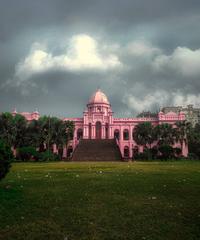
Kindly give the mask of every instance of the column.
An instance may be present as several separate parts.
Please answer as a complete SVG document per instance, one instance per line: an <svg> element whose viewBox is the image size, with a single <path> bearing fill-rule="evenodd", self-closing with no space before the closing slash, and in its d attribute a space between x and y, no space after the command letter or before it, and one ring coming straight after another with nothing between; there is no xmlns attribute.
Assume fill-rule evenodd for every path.
<svg viewBox="0 0 200 240"><path fill-rule="evenodd" d="M53 153L56 154L58 153L58 150L56 144L53 144Z"/></svg>
<svg viewBox="0 0 200 240"><path fill-rule="evenodd" d="M101 135L102 139L105 139L105 125L102 125L101 128Z"/></svg>
<svg viewBox="0 0 200 240"><path fill-rule="evenodd" d="M83 136L86 140L88 137L87 138L87 133L86 128L87 130L86 126L84 126L83 131Z"/></svg>
<svg viewBox="0 0 200 240"><path fill-rule="evenodd" d="M66 144L63 149L63 158L66 158L67 156L67 151Z"/></svg>
<svg viewBox="0 0 200 240"><path fill-rule="evenodd" d="M120 125L120 140L123 141L123 129Z"/></svg>
<svg viewBox="0 0 200 240"><path fill-rule="evenodd" d="M112 139L113 137L112 132L112 128L113 127L109 126L109 139Z"/></svg>
<svg viewBox="0 0 200 240"><path fill-rule="evenodd" d="M95 130L95 126L93 124L91 127L92 134L91 138L94 139L96 138Z"/></svg>

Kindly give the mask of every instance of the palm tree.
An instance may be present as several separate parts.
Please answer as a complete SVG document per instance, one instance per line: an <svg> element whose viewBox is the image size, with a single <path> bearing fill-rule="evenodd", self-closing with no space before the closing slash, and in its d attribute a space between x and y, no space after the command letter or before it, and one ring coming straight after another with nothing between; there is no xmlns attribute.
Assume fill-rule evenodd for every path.
<svg viewBox="0 0 200 240"><path fill-rule="evenodd" d="M39 118L38 122L39 134L38 139L39 151L41 152L48 148L49 151L49 145L51 137L51 133L50 120L50 116L43 116Z"/></svg>
<svg viewBox="0 0 200 240"><path fill-rule="evenodd" d="M147 148L149 147L151 150L151 146L152 144L155 140L154 129L151 123L150 122L146 122L144 123L138 124L135 128L134 132L133 133L133 138L138 145L145 146Z"/></svg>
<svg viewBox="0 0 200 240"><path fill-rule="evenodd" d="M187 144L188 142L188 137L191 131L192 126L190 125L192 124L186 121L181 121L176 123L176 142L180 142L181 146L181 150L183 150L183 144Z"/></svg>
<svg viewBox="0 0 200 240"><path fill-rule="evenodd" d="M27 121L24 116L23 116L19 114L15 114L17 115L13 116L13 140L12 145L14 149L21 147L25 145L25 138L27 127Z"/></svg>
<svg viewBox="0 0 200 240"><path fill-rule="evenodd" d="M164 124L157 125L155 128L155 138L158 142L158 145L173 145L175 143L176 135L176 130L173 128L171 124L164 123Z"/></svg>
<svg viewBox="0 0 200 240"><path fill-rule="evenodd" d="M14 139L15 133L15 129L13 123L13 117L11 113L5 112L0 115L0 137L10 146L12 146Z"/></svg>
<svg viewBox="0 0 200 240"><path fill-rule="evenodd" d="M40 125L39 121L35 120L32 120L27 126L25 137L25 146L31 146L35 148L35 149L39 148L40 144L41 140L40 142L40 136L41 132Z"/></svg>
<svg viewBox="0 0 200 240"><path fill-rule="evenodd" d="M16 152L16 148L23 146L25 143L25 136L27 125L27 120L21 115L17 114L14 116L10 113L9 113L5 112L7 113L2 113L0 116L0 136L13 150L15 156Z"/></svg>

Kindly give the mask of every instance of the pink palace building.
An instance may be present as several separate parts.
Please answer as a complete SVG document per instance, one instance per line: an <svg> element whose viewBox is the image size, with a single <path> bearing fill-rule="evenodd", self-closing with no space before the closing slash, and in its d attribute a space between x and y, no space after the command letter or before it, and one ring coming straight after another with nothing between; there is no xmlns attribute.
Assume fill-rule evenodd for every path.
<svg viewBox="0 0 200 240"><path fill-rule="evenodd" d="M178 114L171 112L165 114L162 112L158 113L157 117L128 118L115 118L110 104L106 95L99 89L90 97L86 110L83 113L83 118L66 118L63 120L69 120L74 122L75 126L74 135L74 139L69 143L68 148L71 148L73 152L79 143L81 139L115 139L118 146L120 150L122 158L133 158L133 153L135 148L138 148L141 153L143 151L142 147L137 145L133 139L133 134L135 126L140 123L147 122L151 122L154 126L159 124L166 123L174 125L178 121L185 121L185 115L182 111ZM183 146L182 153L183 156L187 156L188 152L187 146ZM177 143L177 147L181 147Z"/></svg>
<svg viewBox="0 0 200 240"><path fill-rule="evenodd" d="M137 146L136 142L133 139L133 134L135 126L140 123L147 122L151 122L154 126L159 124L166 123L171 124L174 126L177 121L185 121L185 115L182 111L177 114L173 112L169 112L166 114L160 111L156 117L125 118L115 118L110 104L106 95L99 89L90 97L86 110L83 113L83 117L79 118L66 118L62 119L65 121L69 120L74 122L75 127L73 140L69 141L68 145L64 149L63 157L73 156L74 151L75 152L80 141L88 139L95 140L111 139L115 141L121 154L121 157L125 159L133 158L135 148L140 152L144 151L142 146ZM37 110L31 113L25 112L19 113L22 115L29 121L34 120L32 119L38 120L40 116ZM187 157L188 153L187 145L183 145L182 150L182 155ZM176 144L176 147L180 147L180 144ZM15 109L13 115L17 113ZM54 148L56 153L56 147Z"/></svg>

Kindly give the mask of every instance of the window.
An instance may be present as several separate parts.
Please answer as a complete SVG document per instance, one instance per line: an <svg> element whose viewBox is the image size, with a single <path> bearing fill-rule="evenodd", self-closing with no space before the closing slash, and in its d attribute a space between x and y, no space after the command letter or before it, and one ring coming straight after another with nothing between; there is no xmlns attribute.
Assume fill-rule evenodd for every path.
<svg viewBox="0 0 200 240"><path fill-rule="evenodd" d="M126 128L123 132L123 140L129 140L129 132Z"/></svg>
<svg viewBox="0 0 200 240"><path fill-rule="evenodd" d="M126 146L124 148L124 158L129 158L129 148L130 147Z"/></svg>

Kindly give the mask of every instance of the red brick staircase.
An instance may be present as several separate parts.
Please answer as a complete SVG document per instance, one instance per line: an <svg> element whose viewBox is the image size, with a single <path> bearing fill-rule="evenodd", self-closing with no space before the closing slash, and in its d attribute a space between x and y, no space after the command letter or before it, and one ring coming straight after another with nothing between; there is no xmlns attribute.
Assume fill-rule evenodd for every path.
<svg viewBox="0 0 200 240"><path fill-rule="evenodd" d="M72 157L72 161L121 161L122 157L118 146L116 143L115 139L102 139L98 140L94 139L95 140L87 139L81 139L79 143L74 152Z"/></svg>

